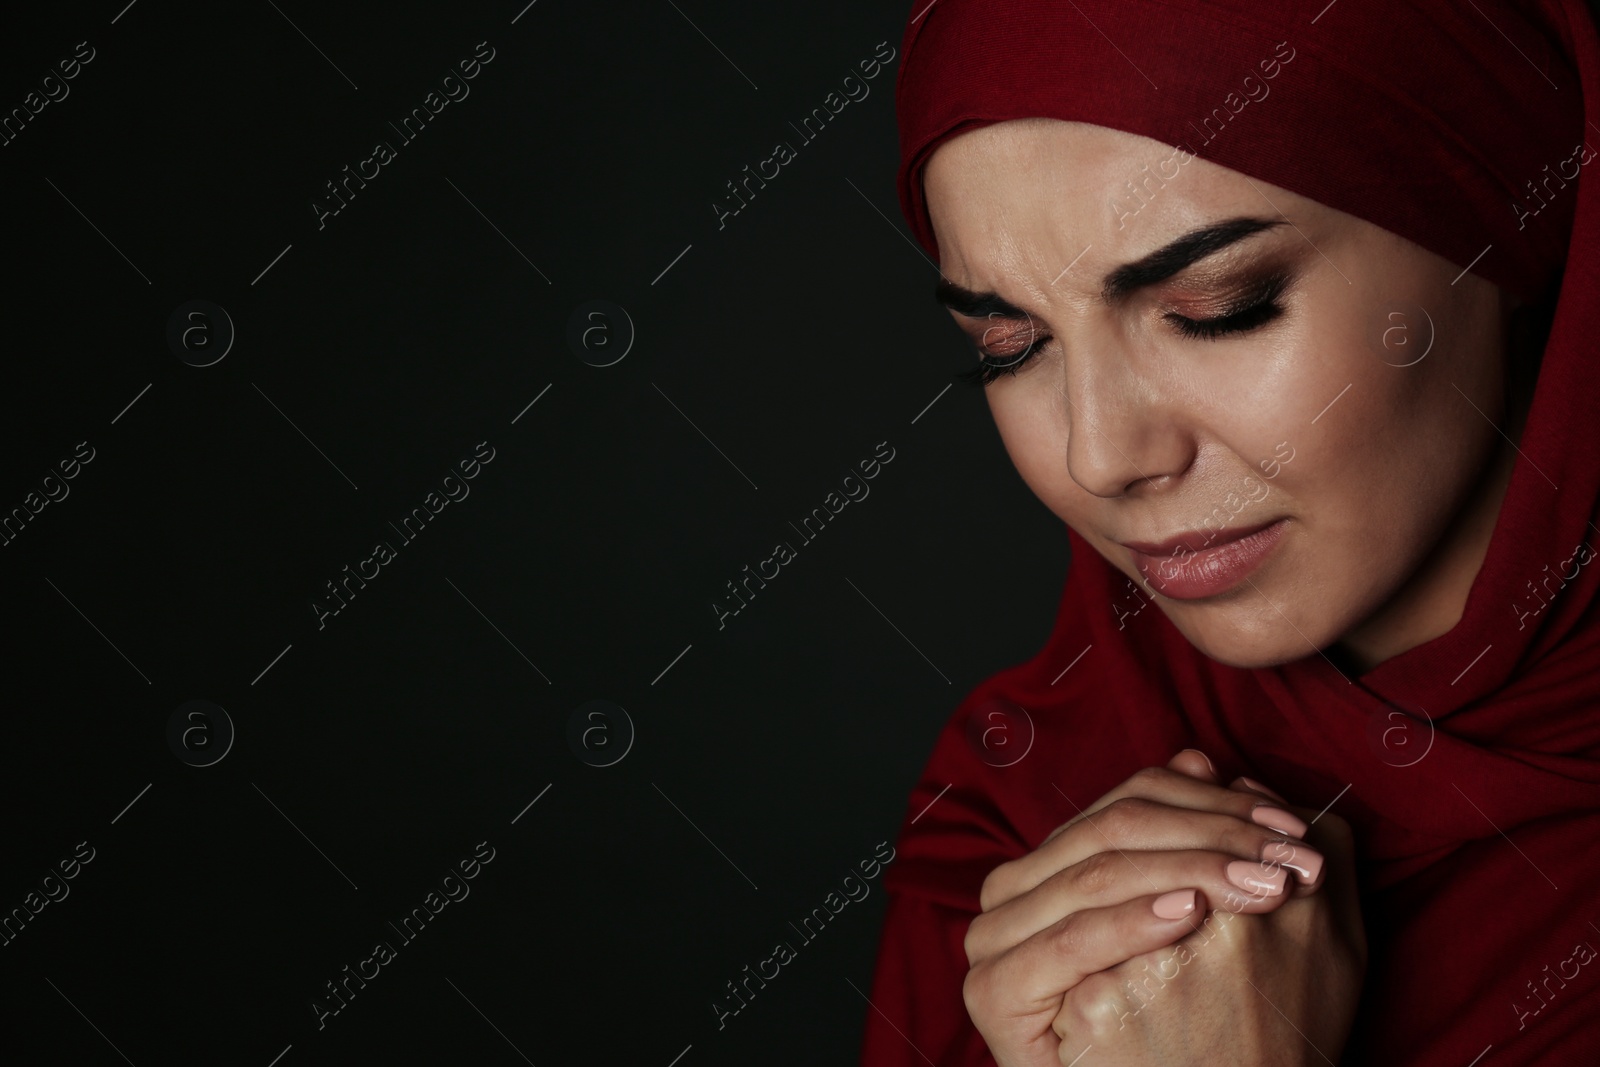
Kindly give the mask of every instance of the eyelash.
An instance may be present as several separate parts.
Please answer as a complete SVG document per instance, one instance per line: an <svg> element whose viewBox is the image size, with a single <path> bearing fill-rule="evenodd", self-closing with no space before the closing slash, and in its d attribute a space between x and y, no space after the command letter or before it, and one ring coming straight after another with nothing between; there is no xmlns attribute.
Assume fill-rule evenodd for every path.
<svg viewBox="0 0 1600 1067"><path fill-rule="evenodd" d="M1251 331L1279 317L1286 310L1277 300L1287 285L1288 278L1279 276L1268 280L1260 289L1255 299L1245 307L1226 315L1196 321L1171 311L1163 316L1181 336L1192 339L1208 340ZM980 352L977 365L957 374L960 379L971 386L986 386L1002 377L1017 373L1052 336L1046 335L1037 338L1019 354L1002 361L985 359Z"/></svg>
<svg viewBox="0 0 1600 1067"><path fill-rule="evenodd" d="M1004 376L1014 374L1025 364L1029 362L1036 351L1052 339L1050 335L1044 335L1035 338L1020 354L1009 357L1003 362L987 359L980 352L977 364L969 369L959 372L957 376L965 383L972 386L985 386Z"/></svg>

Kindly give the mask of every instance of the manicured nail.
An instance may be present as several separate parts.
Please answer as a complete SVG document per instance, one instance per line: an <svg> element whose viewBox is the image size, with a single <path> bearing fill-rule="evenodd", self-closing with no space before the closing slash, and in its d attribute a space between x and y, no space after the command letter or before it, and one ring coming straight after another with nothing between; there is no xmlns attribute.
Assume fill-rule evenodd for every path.
<svg viewBox="0 0 1600 1067"><path fill-rule="evenodd" d="M1282 802L1286 799L1262 783L1248 777L1241 776L1239 780L1248 788Z"/></svg>
<svg viewBox="0 0 1600 1067"><path fill-rule="evenodd" d="M1205 763L1213 778L1220 780L1220 777L1215 766L1206 754L1199 750L1194 748L1189 748L1184 751L1192 752L1199 756Z"/></svg>
<svg viewBox="0 0 1600 1067"><path fill-rule="evenodd" d="M1252 821L1289 837L1303 838L1308 830L1308 825L1291 813L1280 808L1264 805L1258 805L1251 812Z"/></svg>
<svg viewBox="0 0 1600 1067"><path fill-rule="evenodd" d="M1226 869L1226 875L1231 883L1250 894L1270 896L1280 894L1284 890L1289 874L1281 867L1264 868L1261 863L1240 860L1229 863Z"/></svg>
<svg viewBox="0 0 1600 1067"><path fill-rule="evenodd" d="M1319 852L1304 845L1293 845L1287 842L1272 841L1263 846L1262 861L1280 865L1296 872L1299 881L1302 885L1317 883L1324 866L1324 857Z"/></svg>
<svg viewBox="0 0 1600 1067"><path fill-rule="evenodd" d="M1195 910L1196 902L1196 891L1192 889L1184 889L1167 893L1157 898L1152 905L1154 914L1160 919L1171 920L1182 918Z"/></svg>

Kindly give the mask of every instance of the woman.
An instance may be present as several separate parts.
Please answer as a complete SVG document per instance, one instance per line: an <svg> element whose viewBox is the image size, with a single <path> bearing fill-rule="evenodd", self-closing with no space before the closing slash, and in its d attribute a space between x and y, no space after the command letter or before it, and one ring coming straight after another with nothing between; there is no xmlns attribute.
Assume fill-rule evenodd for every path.
<svg viewBox="0 0 1600 1067"><path fill-rule="evenodd" d="M1595 555L1600 474L1593 367L1600 334L1600 191L1584 168L1600 148L1600 50L1593 11L1578 0L1410 0L1402 5L1251 0L914 0L898 78L902 209L941 273L936 295L977 349L979 381L1018 473L1069 530L1072 562L1053 633L1037 655L976 687L949 721L911 798L885 884L890 896L862 1054L865 1065L1468 1063L1598 1063L1600 1055L1600 687Z"/></svg>

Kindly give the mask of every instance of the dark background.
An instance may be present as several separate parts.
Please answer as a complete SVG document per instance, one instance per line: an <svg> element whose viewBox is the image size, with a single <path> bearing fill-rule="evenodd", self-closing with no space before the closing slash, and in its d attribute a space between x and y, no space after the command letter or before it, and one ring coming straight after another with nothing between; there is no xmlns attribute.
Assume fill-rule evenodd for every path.
<svg viewBox="0 0 1600 1067"><path fill-rule="evenodd" d="M0 42L0 112L9 113L85 40L95 56L0 152L7 255L1 515L22 507L82 441L95 457L0 550L6 628L3 915L85 841L95 857L0 950L8 1063L112 1063L853 1064L883 911L881 875L810 944L789 931L903 824L907 795L941 726L972 684L1034 653L1047 636L1068 557L1065 533L1013 472L978 391L951 382L971 350L929 295L937 272L910 240L895 199L894 87L906 2L753 5L725 0L337 5L111 0L8 13ZM620 363L592 367L567 340L573 310L595 298L622 307L637 333ZM224 308L237 334L224 359L196 368L168 344L168 318L197 298ZM495 57L410 145L388 130L483 40ZM484 840L495 857L410 945L390 930ZM411 544L390 530L484 440L495 457ZM810 545L790 531L883 442L895 457ZM896 57L808 144L791 129L883 43ZM320 1030L310 1002L383 939L399 954ZM799 956L721 1030L711 1004L783 939ZM384 138L398 155L320 230L311 203ZM711 603L782 540L798 555L723 629ZM711 204L782 139L798 153L722 230ZM312 602L383 539L398 556L320 628ZM222 707L236 736L211 766L229 727L214 713L189 742L169 744L168 721L190 699ZM635 736L614 712L587 746L568 742L574 711L598 698L625 708ZM628 327L611 312L590 355L618 351ZM188 351L222 343L213 311Z"/></svg>

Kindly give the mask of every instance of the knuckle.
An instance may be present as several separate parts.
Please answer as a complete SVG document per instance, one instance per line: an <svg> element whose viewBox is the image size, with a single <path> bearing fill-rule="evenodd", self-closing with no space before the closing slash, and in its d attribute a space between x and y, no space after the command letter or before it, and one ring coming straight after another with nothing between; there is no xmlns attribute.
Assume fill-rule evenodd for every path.
<svg viewBox="0 0 1600 1067"><path fill-rule="evenodd" d="M1085 897L1096 898L1103 896L1115 886L1121 873L1122 860L1117 854L1110 852L1098 852L1081 861L1075 866L1073 877L1074 888Z"/></svg>
<svg viewBox="0 0 1600 1067"><path fill-rule="evenodd" d="M1168 776L1174 773L1163 767L1152 766L1139 769L1127 779L1125 784L1131 789L1137 792L1143 792L1164 783Z"/></svg>
<svg viewBox="0 0 1600 1067"><path fill-rule="evenodd" d="M1014 861L1007 861L994 868L985 878L980 889L980 907L982 911L987 912L1015 895L1012 887L1014 883L1016 867Z"/></svg>
<svg viewBox="0 0 1600 1067"><path fill-rule="evenodd" d="M1070 992L1063 1010L1056 1017L1052 1025L1056 1034L1062 1041L1063 1062L1082 1052L1076 1043L1105 1044L1126 1024L1125 1016L1127 1007L1123 980L1108 972L1101 972L1087 977Z"/></svg>
<svg viewBox="0 0 1600 1067"><path fill-rule="evenodd" d="M1097 827L1112 841L1119 844L1130 840L1142 826L1148 817L1149 803L1137 797L1123 797L1114 801L1093 816Z"/></svg>
<svg viewBox="0 0 1600 1067"><path fill-rule="evenodd" d="M981 963L968 971L963 983L962 991L964 1007L975 1024L981 1024L1001 1013L1001 995L995 969L987 963Z"/></svg>
<svg viewBox="0 0 1600 1067"><path fill-rule="evenodd" d="M1216 851L1227 856L1259 858L1262 863L1280 863L1294 858L1297 840L1267 828L1248 823L1227 825L1216 841Z"/></svg>
<svg viewBox="0 0 1600 1067"><path fill-rule="evenodd" d="M1259 825L1252 818L1254 809L1261 806L1282 807L1279 803L1271 799L1252 793L1237 791L1234 796L1227 798L1221 810L1253 826Z"/></svg>
<svg viewBox="0 0 1600 1067"><path fill-rule="evenodd" d="M1047 942L1052 954L1062 959L1071 960L1081 955L1087 946L1088 933L1081 913L1074 913L1058 921L1051 930Z"/></svg>
<svg viewBox="0 0 1600 1067"><path fill-rule="evenodd" d="M979 914L969 925L964 938L963 948L967 958L969 967L975 966L983 958L980 954L987 943L987 934L984 928L987 916Z"/></svg>

